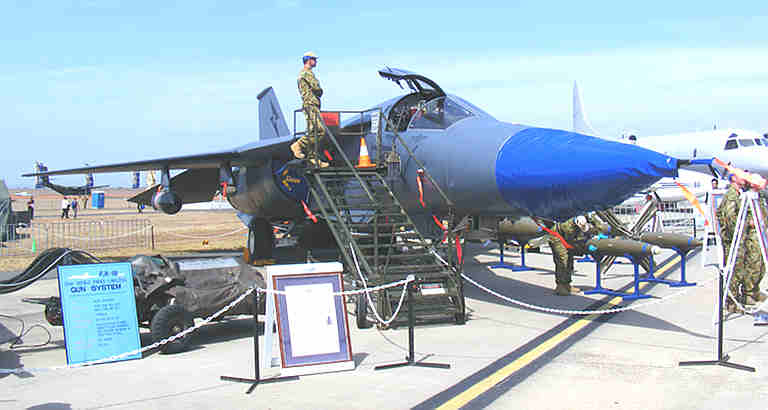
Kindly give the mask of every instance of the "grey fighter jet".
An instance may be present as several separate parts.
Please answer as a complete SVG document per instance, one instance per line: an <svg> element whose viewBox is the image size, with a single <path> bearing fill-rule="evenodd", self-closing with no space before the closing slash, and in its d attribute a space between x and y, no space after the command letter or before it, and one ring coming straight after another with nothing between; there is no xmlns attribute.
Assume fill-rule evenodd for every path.
<svg viewBox="0 0 768 410"><path fill-rule="evenodd" d="M457 96L446 94L441 87L425 76L399 69L386 68L379 71L380 76L408 89L408 93L388 100L348 121L341 121L334 133L348 158L358 158L361 134L365 139L374 159L378 155L377 132L381 128L381 153L397 153L399 165L389 177L393 192L418 226L427 226L434 216L443 217L451 207L455 216L476 215L534 216L556 220L614 206L660 179L677 175L678 160L640 147L601 139L564 130L528 126L500 121L471 103ZM255 142L226 151L45 172L25 176L161 170L162 183L133 198L135 202L151 203L155 208L169 214L177 213L184 203L208 201L223 183L227 183L228 200L250 226L249 250L254 242L272 243L271 229L259 229L271 220L292 220L302 224L306 219L302 202L313 208L302 166L297 166L289 147L297 134L289 129L270 86L258 95L260 136ZM420 180L420 162L450 199L450 206L440 197L437 186ZM415 159L399 141L396 134L406 142ZM187 169L171 179L170 170ZM358 137L344 137L351 133Z"/></svg>

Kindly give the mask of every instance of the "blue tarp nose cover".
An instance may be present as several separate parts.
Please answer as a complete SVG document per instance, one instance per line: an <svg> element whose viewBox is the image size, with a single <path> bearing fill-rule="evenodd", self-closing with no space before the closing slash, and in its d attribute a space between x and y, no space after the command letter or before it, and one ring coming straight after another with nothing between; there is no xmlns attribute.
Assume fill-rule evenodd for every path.
<svg viewBox="0 0 768 410"><path fill-rule="evenodd" d="M503 145L498 154L496 164L496 183L503 198L514 207L522 208L535 216L561 220L586 212L605 209L618 205L634 193L646 188L663 177L677 177L677 159L633 145L606 140L561 130L538 128L527 128L511 136Z"/></svg>

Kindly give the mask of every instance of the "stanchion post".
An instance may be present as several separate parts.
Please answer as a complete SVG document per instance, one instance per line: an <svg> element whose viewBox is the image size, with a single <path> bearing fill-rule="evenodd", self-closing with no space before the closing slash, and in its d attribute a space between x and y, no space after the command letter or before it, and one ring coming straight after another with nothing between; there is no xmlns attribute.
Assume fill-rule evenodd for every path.
<svg viewBox="0 0 768 410"><path fill-rule="evenodd" d="M719 270L718 311L718 324L717 357L715 360L699 361L687 361L679 362L679 366L690 366L713 365L717 365L745 371L754 372L757 370L753 367L728 362L730 356L724 355L723 349L724 319L723 311L724 303L724 282L723 271Z"/></svg>
<svg viewBox="0 0 768 410"><path fill-rule="evenodd" d="M220 376L220 380L225 381L229 381L252 384L251 385L245 394L249 394L255 389L258 384L272 383L293 380L298 380L299 376L291 376L277 377L266 379L261 379L260 376L259 338L258 331L258 309L259 303L258 294L258 290L253 290L253 310L254 308L253 319L254 323L253 328L254 363L254 378L244 378L228 376ZM265 327L265 332L268 331Z"/></svg>
<svg viewBox="0 0 768 410"><path fill-rule="evenodd" d="M409 349L406 361L382 365L374 367L374 370L380 370L398 367L409 366L425 367L445 369L449 369L451 365L440 363L418 362L415 361L415 346L414 338L415 314L413 306L413 293L416 289L418 285L418 281L414 281L407 284L405 291L407 291L408 303L408 317L409 327L408 331Z"/></svg>

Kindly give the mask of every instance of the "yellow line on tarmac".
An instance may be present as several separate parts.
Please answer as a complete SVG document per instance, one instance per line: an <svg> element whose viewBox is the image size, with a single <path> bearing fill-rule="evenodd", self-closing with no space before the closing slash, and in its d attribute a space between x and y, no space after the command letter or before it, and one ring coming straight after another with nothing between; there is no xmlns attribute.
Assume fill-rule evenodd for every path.
<svg viewBox="0 0 768 410"><path fill-rule="evenodd" d="M474 385L437 408L440 409L458 409L465 405L509 377L515 372L521 369L543 355L574 334L586 326L593 320L599 316L598 314L591 314L575 322L538 346ZM653 274L662 274L680 260L680 256L676 256L662 267L656 270ZM609 306L616 306L624 299L620 296L616 296L605 303L601 308ZM639 290L647 286L650 282L644 282L639 285Z"/></svg>

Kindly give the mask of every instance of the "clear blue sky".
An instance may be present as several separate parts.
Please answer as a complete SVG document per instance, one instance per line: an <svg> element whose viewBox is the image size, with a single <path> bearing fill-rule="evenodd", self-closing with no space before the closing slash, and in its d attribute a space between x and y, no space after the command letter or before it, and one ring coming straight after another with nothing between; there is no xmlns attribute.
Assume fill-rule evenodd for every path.
<svg viewBox="0 0 768 410"><path fill-rule="evenodd" d="M254 140L258 127L256 95L267 86L273 86L286 113L300 105L295 81L302 53L311 49L321 56L316 73L324 88L324 109L363 109L400 93L393 84L378 77L376 70L386 65L416 71L436 80L447 92L462 96L504 121L570 129L572 83L578 81L590 121L602 135L617 135L629 129L641 136L707 129L716 124L768 132L768 5L759 1L705 2L648 1L622 2L421 1L417 2L189 1L50 0L4 2L0 9L0 152L0 176L12 187L31 187L34 179L21 177L38 160L55 169L204 152L235 147ZM96 184L129 185L129 174L97 174ZM56 177L60 184L82 184L82 176Z"/></svg>

